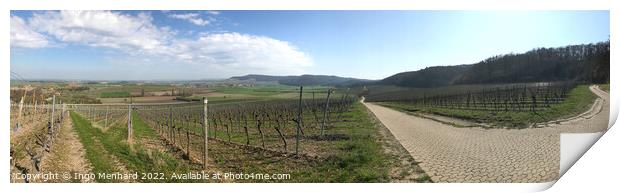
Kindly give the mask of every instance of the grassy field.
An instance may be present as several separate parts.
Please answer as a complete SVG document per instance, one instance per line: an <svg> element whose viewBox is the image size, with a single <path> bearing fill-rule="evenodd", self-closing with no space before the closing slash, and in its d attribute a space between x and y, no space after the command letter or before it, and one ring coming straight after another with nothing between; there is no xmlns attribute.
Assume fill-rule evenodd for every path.
<svg viewBox="0 0 620 193"><path fill-rule="evenodd" d="M131 96L129 92L123 91L119 91L121 92L102 92L100 95L101 98L116 98L129 97Z"/></svg>
<svg viewBox="0 0 620 193"><path fill-rule="evenodd" d="M120 83L116 84L88 84L87 86L91 87L92 89L92 93L96 94L100 94L106 92L140 92L143 88L145 92L150 92L169 91L174 86L163 84L135 84L127 83L125 84Z"/></svg>
<svg viewBox="0 0 620 193"><path fill-rule="evenodd" d="M165 150L145 147L142 143L141 138L158 140L157 134L145 124L135 114L133 117L133 126L136 142L130 147L126 140L127 132L127 128L118 125L111 127L105 132L97 128L92 126L90 122L79 115L72 112L71 117L81 142L86 150L86 157L92 165L94 173L112 173L117 172L124 173L139 172L137 173L162 172L168 174L175 172L180 173L188 172L193 166L185 164L182 160L169 155ZM148 182L183 182L183 180L163 179L140 179L137 181ZM97 178L97 182L120 182L118 181Z"/></svg>
<svg viewBox="0 0 620 193"><path fill-rule="evenodd" d="M299 92L299 87L295 86L281 85L259 85L252 87L218 87L212 88L213 92L211 96L207 95L210 101L212 97L236 98L241 99L262 100L285 99L293 99L297 97ZM314 93L316 98L325 98L327 94L329 87L319 86L308 86L304 88L304 98L312 98L312 93ZM334 97L339 97L343 95L348 91L345 90L335 90L331 96Z"/></svg>
<svg viewBox="0 0 620 193"><path fill-rule="evenodd" d="M248 173L282 173L291 175L291 179L285 180L241 180L236 182L389 182L393 179L390 173L393 166L402 161L397 158L388 154L384 150L384 139L379 133L379 128L370 118L368 113L361 104L356 103L351 110L343 114L343 121L335 122L326 134L340 137L329 140L323 140L311 137L302 139L302 152L321 152L321 159L312 159L298 158L293 155L284 156L216 141L210 139L209 146L210 157L212 164L210 170L219 172ZM170 150L164 150L151 144L162 141L157 132L142 121L137 113L133 115L134 143L131 148L126 141L127 130L124 124L115 125L104 131L91 125L88 120L75 113L71 113L71 117L74 122L74 126L86 150L87 159L92 163L94 172L163 172L167 174L201 170L199 166L192 164L180 157ZM244 139L241 133L234 133L232 142L242 143ZM169 180L138 180L144 182L184 182ZM427 178L421 177L415 181L426 182ZM252 144L256 145L258 139L253 139ZM117 182L106 180L98 180L102 182ZM218 135L224 136L221 130ZM293 146L293 141L288 145ZM213 136L213 130L210 135Z"/></svg>
<svg viewBox="0 0 620 193"><path fill-rule="evenodd" d="M72 111L70 115L73 123L73 127L76 131L79 137L80 141L83 145L85 150L86 158L91 164L93 173L107 173L122 172L118 169L114 165L115 158L110 154L108 154L105 148L101 143L102 136L102 132L98 128L94 128L89 121L74 113ZM98 182L114 182L113 180L103 179L97 179Z"/></svg>
<svg viewBox="0 0 620 193"><path fill-rule="evenodd" d="M610 90L610 84L600 84L599 87L603 90L607 92L611 91Z"/></svg>
<svg viewBox="0 0 620 193"><path fill-rule="evenodd" d="M298 97L298 93L299 87L293 86L274 84L258 84L254 86L211 86L172 84L163 84L147 83L143 84L131 83L111 83L107 84L97 83L87 83L78 85L89 89L79 91L63 89L71 87L66 83L39 83L33 82L28 85L43 88L52 88L63 90L58 96L60 100L66 103L92 104L129 103L132 101L135 103L166 103L200 101L205 96L213 103L236 103L290 99L294 99ZM305 93L303 97L307 99L312 98L312 92L316 98L325 98L329 87L323 86L308 86L303 88ZM344 89L337 89L332 93L331 97L340 97L348 92ZM178 96L185 93L185 96ZM352 90L349 94L354 94ZM18 82L14 85L20 85Z"/></svg>
<svg viewBox="0 0 620 193"><path fill-rule="evenodd" d="M342 115L344 121L336 122L327 132L328 136L339 136L329 140L322 140L311 136L315 134L308 134L302 140L300 149L302 153L311 153L323 158L309 162L287 158L286 162L279 161L259 166L249 164L241 164L227 165L230 154L223 152L214 154L217 164L224 168L233 167L244 172L279 172L290 173L292 177L291 181L282 182L389 182L393 179L389 172L396 164L402 162L397 158L387 154L384 150L384 139L379 133L379 127L372 122L367 111L360 103L356 103L351 110ZM231 132L231 141L237 143L245 143L245 137L243 133L237 132ZM217 135L212 129L209 136L217 136L222 140L227 140L226 131L218 130ZM294 147L294 138L289 137L289 148ZM251 139L251 144L256 146L259 142L257 138ZM421 177L415 181L427 183L428 179ZM255 160L255 157L239 158L246 160ZM270 160L274 158L267 157L262 159ZM247 152L239 154L247 156ZM287 162L298 163L293 165Z"/></svg>
<svg viewBox="0 0 620 193"><path fill-rule="evenodd" d="M73 92L75 93L63 93L62 95L58 95L57 98L58 100L68 104L98 104L102 102L100 99L94 98L86 94L77 92Z"/></svg>
<svg viewBox="0 0 620 193"><path fill-rule="evenodd" d="M270 96L278 94L287 93L293 93L298 92L299 87L296 86L280 85L275 84L271 85L265 84L267 85L259 85L252 87L217 87L213 89L217 92L227 94L244 94L258 96ZM325 93L329 87L319 86L312 86L310 87L306 87L303 89L309 92L314 91L318 93Z"/></svg>
<svg viewBox="0 0 620 193"><path fill-rule="evenodd" d="M328 139L319 138L310 134L302 139L301 151L310 155L317 155L318 158L297 157L291 154L285 155L245 147L214 140L209 141L209 172L256 173L277 173L290 174L292 178L281 180L238 180L233 182L389 182L394 180L393 168L399 163L403 163L401 159L385 151L385 138L380 134L381 128L377 126L361 103L355 103L351 109L342 114L342 121L334 121L330 128L326 130L327 136L336 136ZM105 129L100 128L79 114L71 111L70 115L77 134L85 150L86 158L91 164L93 173L124 173L161 172L166 174L177 173L198 172L202 171L201 164L190 160L174 147L167 144L159 134L139 117L138 113L133 114L134 143L130 146L127 142L127 125L123 120ZM238 87L216 88L210 91L209 100L211 104L226 103L233 103L237 104L294 99L298 97L298 87L278 86ZM72 96L88 96L98 92L99 97L121 97L132 93L122 88L112 88L101 86L97 92L75 92ZM327 87L306 87L303 98L313 98L310 93L314 91L317 99L324 98ZM157 179L138 179L137 182L219 182L221 181ZM232 142L245 143L244 133L237 132L232 134ZM125 98L101 98L102 102L123 103ZM294 148L294 138L288 130L289 152ZM96 179L100 182L129 182L122 180ZM426 175L412 181L426 182L430 181ZM201 94L187 97L193 101L202 99ZM342 96L346 91L336 90L334 98ZM252 145L258 145L258 138L252 138ZM190 142L200 148L200 140ZM218 136L225 136L224 131L218 130ZM139 98L149 97L134 97L134 102L140 102ZM417 167L414 162L407 167ZM210 136L214 136L215 132L211 130ZM191 152L201 152L193 148ZM421 170L411 170L424 174ZM99 92L104 89L109 89L104 92ZM178 101L166 98L165 100Z"/></svg>
<svg viewBox="0 0 620 193"><path fill-rule="evenodd" d="M551 105L551 108L533 113L528 111L529 112L480 111L442 108L420 107L411 105L406 103L388 102L383 102L378 104L408 112L430 113L469 120L480 123L487 123L495 126L513 128L522 128L527 127L533 123L540 123L573 116L578 114L587 110L596 98L596 95L591 92L587 85L580 85L570 91L569 95L562 103Z"/></svg>

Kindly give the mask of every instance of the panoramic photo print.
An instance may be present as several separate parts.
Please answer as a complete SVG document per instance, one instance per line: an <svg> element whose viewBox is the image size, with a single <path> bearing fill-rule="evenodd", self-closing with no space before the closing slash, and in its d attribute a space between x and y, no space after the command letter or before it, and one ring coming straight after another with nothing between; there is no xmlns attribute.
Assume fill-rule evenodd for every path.
<svg viewBox="0 0 620 193"><path fill-rule="evenodd" d="M464 183L540 183L558 180L560 176L560 133L604 133L608 128L610 109L610 11L270 11L199 10L10 10L10 183L317 183Z"/></svg>

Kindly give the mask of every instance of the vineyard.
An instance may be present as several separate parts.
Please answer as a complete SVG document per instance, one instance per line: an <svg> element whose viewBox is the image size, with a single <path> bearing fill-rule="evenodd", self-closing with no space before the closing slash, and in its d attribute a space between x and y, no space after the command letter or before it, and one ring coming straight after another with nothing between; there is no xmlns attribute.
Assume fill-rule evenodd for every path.
<svg viewBox="0 0 620 193"><path fill-rule="evenodd" d="M56 104L56 97L53 96L50 104L24 104L24 97L22 97L19 104L11 103L11 149L10 153L12 158L10 162L11 166L11 171L22 173L37 173L41 171L41 162L52 150L52 145L60 130L67 118L67 105Z"/></svg>
<svg viewBox="0 0 620 193"><path fill-rule="evenodd" d="M348 143L358 135L367 136L363 132L359 134L342 125L353 124L351 114L357 99L347 93L335 96L333 89L327 89L325 97L315 97L315 91L305 93L301 87L297 99L277 100L257 102L209 104L207 98L199 102L143 104L65 104L52 98L51 104L37 105L15 103L11 105L11 124L15 126L11 134L11 153L27 152L27 155L12 155L12 170L25 174L43 172L39 167L42 157L49 153L58 129L70 114L78 133L86 147L87 157L113 157L107 160L91 162L97 171L99 162L112 162L116 159L127 163L127 170L140 171L147 171L149 163L165 169L173 166L173 171L222 170L216 165L227 164L225 160L237 160L235 164L245 164L239 157L250 156L257 153L265 159L278 159L282 157L293 161L283 164L287 167L292 167L301 160L308 160L306 164L318 163L338 154L333 149ZM154 152L171 153L163 164L156 161ZM247 154L228 155L231 151L255 152ZM102 147L90 147L91 140L100 142ZM31 133L32 137L24 137L25 133ZM138 160L132 158L134 153ZM99 151L94 153L92 149Z"/></svg>
<svg viewBox="0 0 620 193"><path fill-rule="evenodd" d="M576 116L590 108L597 97L589 89L587 85L579 85L572 82L555 82L549 83L508 84L504 85L464 85L426 89L410 89L406 90L389 88L382 92L375 92L378 89L370 88L365 100L371 102L376 102L381 105L416 114L422 116L428 115L433 116L456 118L462 120L457 126L467 127L476 125L489 128L499 127L504 128L518 128L537 127L550 121ZM453 122L445 122L450 124Z"/></svg>
<svg viewBox="0 0 620 193"><path fill-rule="evenodd" d="M570 90L574 88L575 84L571 82L564 82L560 83L541 83L530 85L525 84L519 85L512 85L504 87L484 88L476 90L464 90L448 91L441 93L430 91L414 93L413 96L393 95L386 95L375 97L370 97L368 101L394 102L398 102L421 107L483 111L496 111L537 112L551 107L551 105L561 103L567 96Z"/></svg>

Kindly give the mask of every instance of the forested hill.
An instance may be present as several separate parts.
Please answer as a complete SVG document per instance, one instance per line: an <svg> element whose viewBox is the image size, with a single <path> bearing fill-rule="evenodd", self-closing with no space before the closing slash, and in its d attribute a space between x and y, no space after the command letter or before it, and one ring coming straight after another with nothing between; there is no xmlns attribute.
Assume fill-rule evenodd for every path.
<svg viewBox="0 0 620 193"><path fill-rule="evenodd" d="M595 44L574 45L556 48L539 48L520 54L509 54L492 57L475 64L469 65L430 67L417 71L405 72L394 75L377 82L380 84L413 87L434 87L461 84L515 83L520 82L569 81L576 81L592 83L605 83L609 82L610 60L610 43L608 41Z"/></svg>
<svg viewBox="0 0 620 193"><path fill-rule="evenodd" d="M268 81L278 82L280 84L296 86L302 85L307 86L317 85L326 86L345 86L350 85L357 84L370 81L370 80L359 79L334 76L322 75L312 75L290 76L278 76L258 75L250 74L250 75L231 77L231 79L240 80Z"/></svg>
<svg viewBox="0 0 620 193"><path fill-rule="evenodd" d="M470 69L455 81L456 84L493 83L528 82L551 81L560 81L571 80L598 83L604 83L609 82L610 64L610 46L609 42L602 42L597 44L577 45L556 48L545 48L535 49L522 54L509 54L490 58L473 65Z"/></svg>
<svg viewBox="0 0 620 193"><path fill-rule="evenodd" d="M416 71L412 71L399 73L384 79L380 81L380 84L389 85L393 85L409 87L426 88L436 87L449 85L453 83L456 78L460 77L471 68L472 65L459 65L457 66L442 66L428 67L424 69Z"/></svg>

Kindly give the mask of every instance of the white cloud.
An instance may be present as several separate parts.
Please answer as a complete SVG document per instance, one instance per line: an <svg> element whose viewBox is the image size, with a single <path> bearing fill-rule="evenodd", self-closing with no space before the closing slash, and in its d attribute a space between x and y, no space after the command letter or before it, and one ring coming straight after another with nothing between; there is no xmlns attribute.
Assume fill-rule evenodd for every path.
<svg viewBox="0 0 620 193"><path fill-rule="evenodd" d="M218 15L221 13L218 11L205 11L209 14L214 15Z"/></svg>
<svg viewBox="0 0 620 193"><path fill-rule="evenodd" d="M300 51L296 47L285 41L278 40L267 37L236 33L218 33L216 34L205 34L201 36L196 40L180 40L174 43L171 48L173 54L180 60L187 61L191 63L203 64L213 67L218 67L222 70L233 71L248 73L254 72L255 73L301 73L308 67L314 65L308 55Z"/></svg>
<svg viewBox="0 0 620 193"><path fill-rule="evenodd" d="M269 37L229 32L206 33L202 32L196 32L197 38L183 38L185 32L179 33L168 27L159 27L153 24L153 18L148 14L142 13L135 15L124 14L116 12L104 11L52 11L41 13L34 13L27 23L19 18L12 19L11 32L13 45L13 30L25 31L29 26L34 37L47 41L40 33L44 33L53 38L60 43L65 43L95 47L103 47L121 51L125 56L117 57L111 62L122 64L142 65L151 70L164 69L186 70L195 77L201 77L215 76L220 77L250 73L283 74L300 74L313 64L310 57L289 42L275 39ZM19 43L22 46L31 45L27 47L44 46L48 43L30 44Z"/></svg>
<svg viewBox="0 0 620 193"><path fill-rule="evenodd" d="M172 18L185 20L190 22L196 25L203 26L210 24L210 21L205 19L202 19L198 13L189 13L185 14L173 14L167 15Z"/></svg>
<svg viewBox="0 0 620 193"><path fill-rule="evenodd" d="M40 48L49 46L49 42L45 36L31 29L26 23L23 19L17 16L11 16L10 25L10 41L11 47L34 48Z"/></svg>
<svg viewBox="0 0 620 193"><path fill-rule="evenodd" d="M142 13L135 16L108 11L49 11L44 13L36 13L29 19L29 24L38 31L44 32L63 42L89 45L95 47L104 47L120 49L131 51L140 51L144 52L157 53L159 47L164 46L171 37L173 33L167 28L159 28L151 23L152 19L150 15Z"/></svg>

